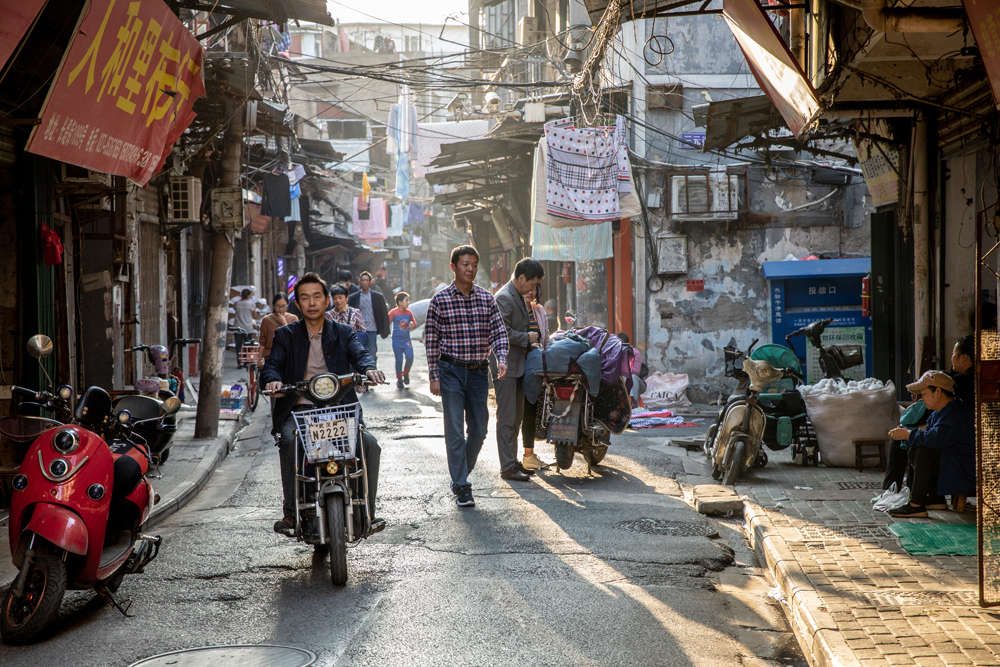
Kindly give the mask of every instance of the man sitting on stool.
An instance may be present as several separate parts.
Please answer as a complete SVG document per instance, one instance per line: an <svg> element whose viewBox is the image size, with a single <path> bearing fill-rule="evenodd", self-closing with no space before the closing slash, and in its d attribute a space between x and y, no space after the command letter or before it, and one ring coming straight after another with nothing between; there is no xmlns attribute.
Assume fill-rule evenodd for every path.
<svg viewBox="0 0 1000 667"><path fill-rule="evenodd" d="M922 399L927 409L931 411L925 430L911 430L901 427L893 428L888 435L895 440L905 440L913 467L910 502L891 510L889 514L895 517L927 517L927 502L938 494L959 495L974 495L976 486L975 453L975 413L967 404L954 398L954 382L949 375L941 371L928 371L915 383L907 385L908 390Z"/></svg>

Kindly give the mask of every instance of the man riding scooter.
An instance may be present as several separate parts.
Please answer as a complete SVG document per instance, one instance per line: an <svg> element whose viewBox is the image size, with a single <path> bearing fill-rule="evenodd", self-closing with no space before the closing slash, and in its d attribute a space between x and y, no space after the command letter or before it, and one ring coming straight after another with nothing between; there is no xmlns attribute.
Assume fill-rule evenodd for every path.
<svg viewBox="0 0 1000 667"><path fill-rule="evenodd" d="M261 374L261 383L270 391L279 390L283 385L311 379L315 375L329 372L337 374L351 373L355 369L365 374L374 382L384 382L384 374L376 369L374 360L348 326L326 320L325 313L329 292L326 284L316 273L306 273L295 286L295 299L305 319L276 329L271 350ZM278 442L283 496L283 518L274 524L275 532L291 536L295 534L296 437L292 411L309 409L315 407L306 399L291 395L277 394L272 416L272 434L281 435ZM375 437L365 429L362 436L368 479L368 503L374 512L381 449ZM385 526L385 520L377 518L372 521L372 531L376 532ZM344 399L345 404L358 402L352 388Z"/></svg>

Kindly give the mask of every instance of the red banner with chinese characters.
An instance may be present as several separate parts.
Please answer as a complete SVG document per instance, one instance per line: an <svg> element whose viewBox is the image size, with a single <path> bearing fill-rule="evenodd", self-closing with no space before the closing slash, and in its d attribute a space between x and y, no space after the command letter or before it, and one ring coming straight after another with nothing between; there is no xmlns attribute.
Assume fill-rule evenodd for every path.
<svg viewBox="0 0 1000 667"><path fill-rule="evenodd" d="M1000 4L993 0L962 0L992 89L996 106L1000 109Z"/></svg>
<svg viewBox="0 0 1000 667"><path fill-rule="evenodd" d="M2 70L45 4L45 0L20 0L15 3L5 3L3 9L4 19L0 24L0 70Z"/></svg>
<svg viewBox="0 0 1000 667"><path fill-rule="evenodd" d="M159 170L166 154L195 116L192 107L195 100L205 94L202 72L203 49L196 39L161 0L88 0L42 110L39 125L35 127L27 145L27 151L101 172L126 176L143 185Z"/></svg>

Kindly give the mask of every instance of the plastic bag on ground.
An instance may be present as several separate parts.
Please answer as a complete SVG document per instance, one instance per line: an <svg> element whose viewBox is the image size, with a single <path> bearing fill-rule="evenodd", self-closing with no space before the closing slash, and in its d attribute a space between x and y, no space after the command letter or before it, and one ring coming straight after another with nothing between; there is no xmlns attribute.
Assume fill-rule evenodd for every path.
<svg viewBox="0 0 1000 667"><path fill-rule="evenodd" d="M646 391L640 396L646 408L650 410L659 410L667 408L690 407L691 403L685 394L689 382L687 374L680 374L655 372L646 378Z"/></svg>
<svg viewBox="0 0 1000 667"><path fill-rule="evenodd" d="M884 512L887 512L908 503L910 499L910 489L905 484L898 493L890 494L885 494L873 505L873 509Z"/></svg>

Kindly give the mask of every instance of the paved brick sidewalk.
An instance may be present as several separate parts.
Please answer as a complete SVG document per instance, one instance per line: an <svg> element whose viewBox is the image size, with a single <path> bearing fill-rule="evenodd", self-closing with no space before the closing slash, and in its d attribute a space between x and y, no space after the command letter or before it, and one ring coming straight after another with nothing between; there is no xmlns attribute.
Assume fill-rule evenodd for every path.
<svg viewBox="0 0 1000 667"><path fill-rule="evenodd" d="M751 471L735 490L746 495L745 514L748 533L759 559L768 567L787 600L797 635L813 665L862 665L866 667L897 665L943 666L948 665L1000 665L1000 613L978 607L977 560L974 556L914 556L905 552L887 526L896 520L871 508L870 499L881 491L881 473L839 468L803 467L786 462L786 452L777 452L766 468ZM974 523L975 517L971 510L962 515L949 511L930 511L930 518L899 520L935 523Z"/></svg>

